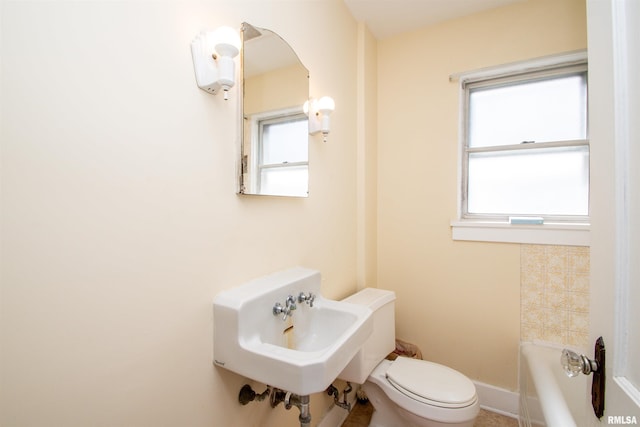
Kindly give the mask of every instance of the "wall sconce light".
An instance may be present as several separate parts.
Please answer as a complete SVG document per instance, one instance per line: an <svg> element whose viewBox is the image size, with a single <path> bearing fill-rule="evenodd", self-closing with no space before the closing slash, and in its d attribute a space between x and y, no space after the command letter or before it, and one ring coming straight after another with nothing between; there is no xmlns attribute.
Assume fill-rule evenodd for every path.
<svg viewBox="0 0 640 427"><path fill-rule="evenodd" d="M312 135L321 132L323 136L323 141L326 142L330 129L330 116L335 108L335 103L333 99L327 95L317 100L312 98L305 102L303 109L305 113L309 118L309 133Z"/></svg>
<svg viewBox="0 0 640 427"><path fill-rule="evenodd" d="M197 84L201 89L211 94L217 94L221 88L224 92L224 99L228 100L228 90L235 85L235 62L233 58L238 55L241 44L238 32L229 27L221 27L214 31L200 33L191 43L192 56Z"/></svg>

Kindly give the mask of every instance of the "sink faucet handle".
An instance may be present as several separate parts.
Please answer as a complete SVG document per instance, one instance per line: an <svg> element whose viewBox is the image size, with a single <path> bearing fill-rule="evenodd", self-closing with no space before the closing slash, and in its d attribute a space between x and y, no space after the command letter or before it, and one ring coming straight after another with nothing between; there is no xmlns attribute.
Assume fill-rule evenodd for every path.
<svg viewBox="0 0 640 427"><path fill-rule="evenodd" d="M276 316L282 314L285 310L283 306L278 302L277 301L273 307L273 315Z"/></svg>
<svg viewBox="0 0 640 427"><path fill-rule="evenodd" d="M291 311L295 310L295 303L293 306L289 305L291 304L289 300L287 300L286 303L286 307L284 307L278 302L275 303L273 307L272 312L274 316L282 315L283 317L282 318L284 322L289 316L291 316Z"/></svg>
<svg viewBox="0 0 640 427"><path fill-rule="evenodd" d="M297 306L296 305L296 299L292 295L288 295L285 301L285 306L283 306L278 302L275 303L272 309L273 316L283 315L283 320L292 315L292 311L296 310Z"/></svg>
<svg viewBox="0 0 640 427"><path fill-rule="evenodd" d="M291 311L295 310L297 308L295 299L292 295L288 295L288 296L285 302L286 308L290 310Z"/></svg>
<svg viewBox="0 0 640 427"><path fill-rule="evenodd" d="M315 299L315 295L313 293L309 292L309 294L305 296L304 292L300 292L298 296L298 302L300 303L305 302L311 307L313 307L313 303Z"/></svg>

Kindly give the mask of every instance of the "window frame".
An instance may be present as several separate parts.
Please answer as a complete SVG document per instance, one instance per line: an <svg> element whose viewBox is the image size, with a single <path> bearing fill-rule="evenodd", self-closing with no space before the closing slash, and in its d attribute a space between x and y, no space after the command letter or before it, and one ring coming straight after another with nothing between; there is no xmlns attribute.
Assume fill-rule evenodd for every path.
<svg viewBox="0 0 640 427"><path fill-rule="evenodd" d="M459 81L460 101L460 109L458 171L458 210L457 219L451 222L453 240L460 240L524 243L589 245L589 216L543 215L544 223L539 225L515 224L510 223L508 214L485 214L469 213L467 209L469 154L475 152L492 152L514 150L533 150L556 147L589 147L588 130L588 104L587 108L587 134L585 140L541 142L524 146L520 144L486 147L468 147L469 113L469 94L471 89L517 83L586 72L588 85L588 69L586 51L573 52L525 61L458 74L450 75L450 81ZM527 215L518 214L513 216L540 217L533 214ZM587 105L588 103L588 86L587 87Z"/></svg>
<svg viewBox="0 0 640 427"><path fill-rule="evenodd" d="M307 154L307 160L302 162L270 163L267 164L263 163L263 150L264 144L263 133L263 129L265 125L284 123L292 121L309 121L302 108L297 107L273 111L265 113L256 114L251 117L251 136L251 155L252 163L250 166L255 173L251 173L252 179L251 187L257 189L258 194L262 194L261 183L263 169L277 168L298 167L305 166L308 171L309 165L309 159ZM308 182L307 184L307 194L308 192Z"/></svg>

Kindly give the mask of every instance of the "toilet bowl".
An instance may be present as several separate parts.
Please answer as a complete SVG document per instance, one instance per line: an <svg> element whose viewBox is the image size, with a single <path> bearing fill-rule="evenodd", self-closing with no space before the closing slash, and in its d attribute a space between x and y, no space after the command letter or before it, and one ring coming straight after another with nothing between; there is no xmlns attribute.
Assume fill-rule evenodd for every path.
<svg viewBox="0 0 640 427"><path fill-rule="evenodd" d="M467 377L449 367L426 361L400 357L394 361L384 360L378 365L362 386L376 409L371 422L370 427L388 427L401 425L405 426L436 427L445 426L472 427L479 410L479 405L474 384Z"/></svg>
<svg viewBox="0 0 640 427"><path fill-rule="evenodd" d="M404 357L400 357L392 361L384 358L395 349L394 301L396 296L392 291L367 288L343 300L351 303L368 306L373 312L374 329L372 334L362 348L338 377L361 385L375 408L370 427L395 427L399 426L416 427L472 427L480 408L475 387L472 381L462 374L446 366L427 361Z"/></svg>

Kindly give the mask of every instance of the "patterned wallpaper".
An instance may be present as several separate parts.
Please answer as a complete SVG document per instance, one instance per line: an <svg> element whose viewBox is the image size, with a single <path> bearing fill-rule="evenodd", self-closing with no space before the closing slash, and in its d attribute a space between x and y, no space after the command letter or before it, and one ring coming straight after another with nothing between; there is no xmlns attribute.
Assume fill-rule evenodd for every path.
<svg viewBox="0 0 640 427"><path fill-rule="evenodd" d="M554 344L588 348L589 304L590 266L590 247L533 245L521 245L521 341L541 340Z"/></svg>

